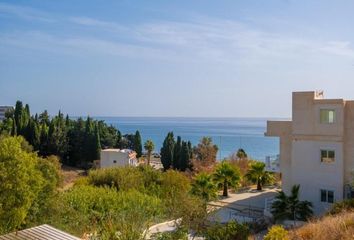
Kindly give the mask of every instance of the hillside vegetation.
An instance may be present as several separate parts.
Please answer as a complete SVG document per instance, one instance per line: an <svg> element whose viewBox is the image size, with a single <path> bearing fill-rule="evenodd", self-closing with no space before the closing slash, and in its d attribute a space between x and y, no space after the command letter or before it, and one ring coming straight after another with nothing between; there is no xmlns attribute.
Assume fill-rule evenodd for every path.
<svg viewBox="0 0 354 240"><path fill-rule="evenodd" d="M283 228L279 226L273 226L270 230L265 239L270 240L335 240L350 240L354 239L354 210L346 210L348 211L343 211L334 215L328 215L324 217L310 221L305 225L299 228L292 230L287 231Z"/></svg>
<svg viewBox="0 0 354 240"><path fill-rule="evenodd" d="M354 239L354 210L349 212L344 212L334 215L330 215L315 221L310 222L304 226L294 231L290 232L290 239L298 240L302 239L321 240L325 239L328 240L340 240L338 239L345 240Z"/></svg>

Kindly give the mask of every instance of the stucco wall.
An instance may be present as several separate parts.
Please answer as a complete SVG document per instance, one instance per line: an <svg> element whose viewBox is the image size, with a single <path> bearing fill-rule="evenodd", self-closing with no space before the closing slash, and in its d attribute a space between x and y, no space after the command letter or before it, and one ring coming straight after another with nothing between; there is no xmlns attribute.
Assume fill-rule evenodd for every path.
<svg viewBox="0 0 354 240"><path fill-rule="evenodd" d="M347 101L345 107L345 115L344 136L344 160L345 166L344 171L345 169L344 182L345 184L354 182L353 181L354 165L354 101Z"/></svg>
<svg viewBox="0 0 354 240"><path fill-rule="evenodd" d="M302 93L293 93L293 108L292 112L293 120L293 134L296 135L328 136L336 136L343 137L344 121L344 101L340 99L326 100L328 99L314 99L314 93L310 93L306 92ZM331 109L335 110L335 122L331 124L325 124L320 122L320 109Z"/></svg>
<svg viewBox="0 0 354 240"><path fill-rule="evenodd" d="M336 142L327 142L295 140L292 143L292 165L291 169L292 185L300 184L300 193L301 191L300 199L311 201L314 206L314 210L316 214L324 213L322 212L332 206L330 204L320 202L320 189L330 190L334 191L336 201L343 199L343 173L344 169L343 160L343 144ZM321 163L320 152L321 149L328 149L335 150L335 162L330 164L326 163Z"/></svg>
<svg viewBox="0 0 354 240"><path fill-rule="evenodd" d="M129 157L127 153L110 151L101 151L100 167L103 168L107 167L122 166L129 165ZM116 160L116 163L114 163L114 160Z"/></svg>

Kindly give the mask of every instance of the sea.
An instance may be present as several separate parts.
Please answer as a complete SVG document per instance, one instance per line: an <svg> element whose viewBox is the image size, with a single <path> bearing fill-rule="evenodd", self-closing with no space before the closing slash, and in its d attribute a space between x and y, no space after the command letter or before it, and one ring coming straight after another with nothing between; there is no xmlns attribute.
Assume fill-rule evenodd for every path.
<svg viewBox="0 0 354 240"><path fill-rule="evenodd" d="M270 119L258 118L199 118L177 117L94 117L99 120L104 120L107 124L112 125L118 129L123 134L135 133L136 130L139 130L143 142L150 138L155 144L155 152L159 152L163 142L168 132L172 131L175 136L181 136L182 140L187 140L191 141L193 145L197 145L202 137L206 136L211 137L214 143L218 146L219 150L217 158L222 159L228 158L240 148L245 150L249 157L256 160L264 161L267 156L276 156L279 152L279 139L275 137L265 137L264 134L266 130L266 122Z"/></svg>

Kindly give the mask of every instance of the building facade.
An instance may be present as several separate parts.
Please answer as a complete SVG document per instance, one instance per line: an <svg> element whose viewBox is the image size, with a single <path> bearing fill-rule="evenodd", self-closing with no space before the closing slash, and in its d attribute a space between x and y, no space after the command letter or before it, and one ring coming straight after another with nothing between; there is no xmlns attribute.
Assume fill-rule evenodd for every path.
<svg viewBox="0 0 354 240"><path fill-rule="evenodd" d="M121 166L137 166L138 162L136 156L136 152L132 150L128 149L102 149L100 155L99 167L102 168L112 167Z"/></svg>
<svg viewBox="0 0 354 240"><path fill-rule="evenodd" d="M0 106L0 121L4 119L5 119L5 113L9 110L13 109L13 107L11 106Z"/></svg>
<svg viewBox="0 0 354 240"><path fill-rule="evenodd" d="M351 197L353 194L351 187L353 181L354 159L354 101L348 101L341 99L324 99L322 92L294 92L292 98L292 121L268 121L266 136L275 136L280 138L280 169L282 176L282 189L288 194L293 185L300 184L300 199L312 202L315 214L322 214L331 207L333 203Z"/></svg>

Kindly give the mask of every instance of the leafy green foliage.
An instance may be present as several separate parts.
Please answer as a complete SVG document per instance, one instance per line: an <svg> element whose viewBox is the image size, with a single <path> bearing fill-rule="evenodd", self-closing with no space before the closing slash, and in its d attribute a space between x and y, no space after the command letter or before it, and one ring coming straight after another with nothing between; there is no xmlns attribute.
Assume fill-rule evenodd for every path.
<svg viewBox="0 0 354 240"><path fill-rule="evenodd" d="M26 104L24 108L22 102L17 101L14 111L6 114L6 119L0 125L0 133L14 136L21 135L32 145L34 150L44 157L52 155L60 156L62 163L74 166L89 167L93 161L99 159L100 152L101 148L122 148L123 144L120 132L112 126L109 126L102 121L96 121L88 117L86 120L79 118L75 120L70 119L68 115L64 118L64 115L59 111L56 116L50 117L46 110L39 115L31 116L29 106ZM130 139L127 144L133 147L130 149L135 149L135 145L141 153L141 142L139 147L139 143L140 134L137 132L136 136Z"/></svg>
<svg viewBox="0 0 354 240"><path fill-rule="evenodd" d="M250 167L245 176L248 180L252 182L257 184L257 190L262 190L262 187L266 184L271 184L275 180L274 176L271 172L265 171L265 163L261 162L253 162L250 166Z"/></svg>
<svg viewBox="0 0 354 240"><path fill-rule="evenodd" d="M200 173L195 177L193 182L192 185L191 193L194 195L198 196L208 202L216 198L217 196L217 187L213 181L212 176L206 173Z"/></svg>
<svg viewBox="0 0 354 240"><path fill-rule="evenodd" d="M163 145L161 149L161 161L165 170L172 168L173 164L173 155L174 151L175 141L174 137L173 132L169 132L164 140Z"/></svg>
<svg viewBox="0 0 354 240"><path fill-rule="evenodd" d="M136 131L134 138L134 149L137 154L137 156L139 159L142 155L142 143L141 136L139 131Z"/></svg>
<svg viewBox="0 0 354 240"><path fill-rule="evenodd" d="M128 167L102 169L90 171L86 182L85 178L81 178L72 189L67 192L62 193L59 198L53 200L53 210L45 217L45 221L53 225L77 235L85 233L95 233L100 239L141 239L141 233L154 223L161 222L168 219L174 219L183 218L183 222L180 226L190 226L199 230L205 221L206 209L204 204L201 200L190 195L190 180L180 172L172 170L161 172L156 170L149 166L141 166L136 168Z"/></svg>
<svg viewBox="0 0 354 240"><path fill-rule="evenodd" d="M191 159L192 155L192 148L190 142L182 141L180 136L177 137L177 143L175 139L173 132L169 132L166 137L163 143L161 150L161 161L165 170L172 169L181 170L179 171L184 171L188 169L192 169Z"/></svg>
<svg viewBox="0 0 354 240"><path fill-rule="evenodd" d="M232 222L229 222L224 225L219 224L215 224L211 226L207 229L205 239L208 240L247 240L250 233L248 226L244 224L240 224L235 221L230 221Z"/></svg>
<svg viewBox="0 0 354 240"><path fill-rule="evenodd" d="M212 139L211 137L203 137L200 141L200 142L194 149L194 154L197 161L199 162L204 166L206 166L214 164L216 161L216 160L218 149L217 145L213 144Z"/></svg>
<svg viewBox="0 0 354 240"><path fill-rule="evenodd" d="M96 233L102 239L142 239L142 233L148 228L150 224L156 221L162 214L161 204L161 200L156 197L150 196L139 192L135 190L125 191L118 191L112 188L88 186L78 186L62 194L59 199L55 202L56 206L56 214L51 214L48 218L48 222L54 225L62 228L77 235L84 233Z"/></svg>
<svg viewBox="0 0 354 240"><path fill-rule="evenodd" d="M216 169L213 175L214 180L218 185L218 186L223 188L223 196L227 197L228 195L228 188L231 187L237 187L239 183L241 178L240 171L238 168L230 164L229 162L223 161L217 165Z"/></svg>
<svg viewBox="0 0 354 240"><path fill-rule="evenodd" d="M244 149L240 148L239 150L238 148L236 155L238 159L243 159L248 158L248 156Z"/></svg>
<svg viewBox="0 0 354 240"><path fill-rule="evenodd" d="M144 144L144 148L147 152L148 157L148 161L147 164L150 165L151 155L155 148L155 146L152 140L147 140Z"/></svg>
<svg viewBox="0 0 354 240"><path fill-rule="evenodd" d="M38 157L36 153L31 152L28 143L21 137L4 137L0 139L0 229L0 233L12 231L17 229L28 221L37 218L40 211L45 208L47 199L53 195L60 179L58 165L51 159L42 159Z"/></svg>
<svg viewBox="0 0 354 240"><path fill-rule="evenodd" d="M115 188L123 191L131 189L142 190L144 186L144 182L143 175L137 168L133 167L124 167L120 168L109 168L89 171L88 179L89 183L95 186L106 186Z"/></svg>
<svg viewBox="0 0 354 240"><path fill-rule="evenodd" d="M302 221L306 220L313 215L312 207L312 203L308 201L299 201L299 193L300 185L294 185L291 190L290 196L288 196L281 190L276 197L272 205L272 209L271 211L273 215L276 220L288 219L295 220L302 220Z"/></svg>
<svg viewBox="0 0 354 240"><path fill-rule="evenodd" d="M287 240L289 239L288 235L288 231L283 228L282 226L276 225L272 227L264 238L264 240Z"/></svg>
<svg viewBox="0 0 354 240"><path fill-rule="evenodd" d="M152 236L153 239L158 240L188 240L188 236L187 231L186 231L183 229L178 229L180 230L169 232L159 233Z"/></svg>

